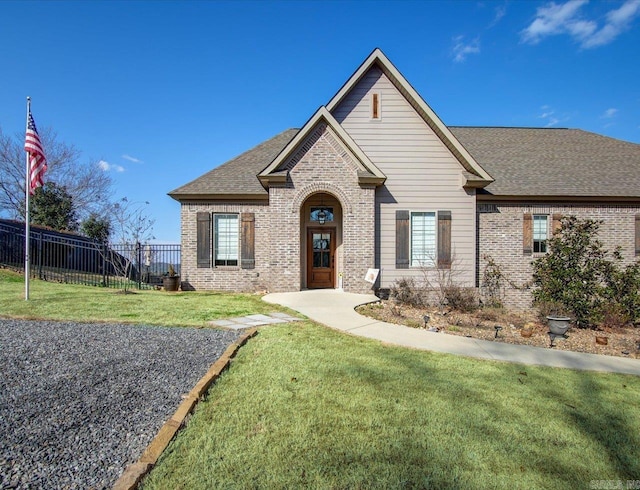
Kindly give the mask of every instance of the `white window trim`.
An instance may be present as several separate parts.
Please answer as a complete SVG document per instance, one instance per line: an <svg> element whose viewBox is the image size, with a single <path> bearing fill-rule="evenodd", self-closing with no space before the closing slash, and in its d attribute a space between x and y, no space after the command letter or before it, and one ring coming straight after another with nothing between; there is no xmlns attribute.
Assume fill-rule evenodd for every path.
<svg viewBox="0 0 640 490"><path fill-rule="evenodd" d="M537 254L544 255L548 250L548 244L550 236L549 231L549 216L546 214L532 214L532 240L531 249L533 254ZM545 251L535 251L535 245L537 240L536 237L536 218L538 218L538 222L542 218L544 218L545 225L544 230L544 237Z"/></svg>
<svg viewBox="0 0 640 490"><path fill-rule="evenodd" d="M213 251L213 268L238 268L240 265L240 233L241 235L240 226L240 217L239 213L225 213L222 212L218 213L213 213L212 221L213 221L212 245ZM218 227L217 218L221 217L235 217L237 228L237 240L235 252L236 258L236 264L217 264L218 260L218 245L217 241L218 235ZM223 259L226 261L230 261L235 259Z"/></svg>
<svg viewBox="0 0 640 490"><path fill-rule="evenodd" d="M409 222L409 267L415 269L423 268L434 269L437 267L438 240L438 215L437 211L431 211L428 210L424 211L410 211ZM424 264L415 265L413 257L413 216L417 214L428 215L432 215L434 221L433 224L434 228L433 235L433 257Z"/></svg>

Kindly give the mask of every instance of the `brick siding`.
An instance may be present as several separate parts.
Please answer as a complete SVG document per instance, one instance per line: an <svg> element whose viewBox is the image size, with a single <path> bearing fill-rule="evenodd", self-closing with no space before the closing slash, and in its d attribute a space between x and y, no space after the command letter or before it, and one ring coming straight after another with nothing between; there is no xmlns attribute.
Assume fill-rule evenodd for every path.
<svg viewBox="0 0 640 490"><path fill-rule="evenodd" d="M501 269L509 281L516 286L523 286L530 283L532 276L531 264L540 254L524 255L523 250L523 217L525 213L548 215L548 236L551 237L552 215L557 213L563 216L573 215L579 218L602 220L598 237L602 242L606 250L613 251L617 246L621 246L621 251L626 263L635 260L635 215L640 213L640 205L584 205L536 203L525 204L503 203L492 204L486 203L477 203L477 225L478 258L477 285L481 287L483 274L487 265L487 256L491 257ZM530 286L519 290L505 282L503 292L503 302L506 306L519 309L531 308L532 295Z"/></svg>
<svg viewBox="0 0 640 490"><path fill-rule="evenodd" d="M255 269L243 269L239 266L201 268L197 267L197 212L220 213L239 213L248 212L255 213L255 230L256 242L268 242L270 233L270 219L268 205L264 203L217 203L213 202L203 203L190 203L186 202L181 204L181 280L183 289L190 290L218 290L243 292L268 290L270 268L268 250L256 246L255 253Z"/></svg>
<svg viewBox="0 0 640 490"><path fill-rule="evenodd" d="M183 287L188 289L248 291L296 291L305 288L304 279L306 230L302 224L301 209L308 198L320 192L333 195L342 208L341 236L337 237L340 247L341 255L336 262L339 268L336 274L342 273L342 284L345 292L371 292L371 285L363 280L368 268L374 267L375 187L358 183L358 166L333 132L324 124L319 124L303 143L299 151L283 165L290 170L289 178L285 184L272 184L269 189L269 203L183 203L181 208L182 276ZM239 267L223 267L197 268L197 253L197 211L213 213L255 213L255 269L244 270Z"/></svg>

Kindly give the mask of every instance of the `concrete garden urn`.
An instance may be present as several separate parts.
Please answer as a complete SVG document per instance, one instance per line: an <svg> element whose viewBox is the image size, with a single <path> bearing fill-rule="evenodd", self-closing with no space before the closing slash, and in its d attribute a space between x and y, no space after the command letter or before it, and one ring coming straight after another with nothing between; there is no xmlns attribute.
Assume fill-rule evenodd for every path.
<svg viewBox="0 0 640 490"><path fill-rule="evenodd" d="M569 317L559 316L548 316L547 319L550 332L555 335L560 336L564 336L570 325L571 320Z"/></svg>

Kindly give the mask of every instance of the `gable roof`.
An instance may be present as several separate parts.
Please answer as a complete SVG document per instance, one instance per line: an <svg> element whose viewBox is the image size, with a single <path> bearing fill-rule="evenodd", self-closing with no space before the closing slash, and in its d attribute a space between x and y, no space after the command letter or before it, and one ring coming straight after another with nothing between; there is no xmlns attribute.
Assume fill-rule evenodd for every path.
<svg viewBox="0 0 640 490"><path fill-rule="evenodd" d="M190 182L170 192L169 195L176 200L205 199L214 197L218 199L268 199L268 193L256 177L266 166L270 164L292 138L298 133L298 129L289 129L279 134L219 166Z"/></svg>
<svg viewBox="0 0 640 490"><path fill-rule="evenodd" d="M465 169L468 184L479 187L486 185L493 180L491 176L474 158L457 139L449 129L379 48L375 48L367 58L334 96L326 106L331 113L365 75L373 65L377 65L406 99Z"/></svg>
<svg viewBox="0 0 640 490"><path fill-rule="evenodd" d="M511 197L539 197L548 198L552 196L578 198L640 198L640 145L577 129L544 128L464 127L449 127L458 139L482 166L495 178L494 182L478 192L478 198L494 196Z"/></svg>
<svg viewBox="0 0 640 490"><path fill-rule="evenodd" d="M640 145L623 141L576 129L483 127L447 127L379 49L375 49L328 103L314 114L301 130L290 128L168 194L176 200L201 200L205 199L234 200L243 199L268 200L268 192L262 184L286 178L286 172L279 170L281 166L319 121L326 121L361 167L358 173L361 182L380 184L386 178L335 119L331 113L373 65L378 66L464 167L463 174L467 181L465 187L478 187L478 199L544 199L555 198L579 200L599 199L636 200L640 199Z"/></svg>
<svg viewBox="0 0 640 490"><path fill-rule="evenodd" d="M280 172L282 165L286 163L287 159L295 152L319 123L323 122L334 131L344 146L359 166L358 176L361 182L374 183L380 185L386 180L386 176L377 168L326 108L322 106L316 112L289 142L272 162L257 176L263 184L267 185L269 181L275 178L280 180L287 175Z"/></svg>

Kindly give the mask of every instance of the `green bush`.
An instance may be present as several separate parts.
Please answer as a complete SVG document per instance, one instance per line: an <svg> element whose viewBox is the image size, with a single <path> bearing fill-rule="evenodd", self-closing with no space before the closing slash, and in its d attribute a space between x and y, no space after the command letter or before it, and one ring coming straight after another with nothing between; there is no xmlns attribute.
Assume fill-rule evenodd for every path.
<svg viewBox="0 0 640 490"><path fill-rule="evenodd" d="M586 219L578 219L574 215L562 219L560 232L555 234L548 242L549 252L533 262L534 305L547 314L567 314L575 319L578 325L584 327L604 321L617 325L625 324L640 318L640 266L638 262L623 267L623 259L619 249L613 252L612 260L597 236L601 221Z"/></svg>
<svg viewBox="0 0 640 490"><path fill-rule="evenodd" d="M620 326L640 319L640 262L635 262L622 267L622 257L619 249L614 252L614 259L607 264L604 275L604 286L602 291L603 300L602 311L603 322L610 326Z"/></svg>

